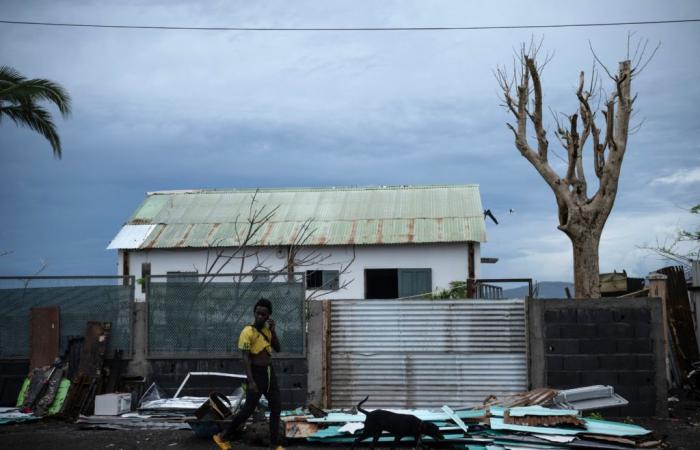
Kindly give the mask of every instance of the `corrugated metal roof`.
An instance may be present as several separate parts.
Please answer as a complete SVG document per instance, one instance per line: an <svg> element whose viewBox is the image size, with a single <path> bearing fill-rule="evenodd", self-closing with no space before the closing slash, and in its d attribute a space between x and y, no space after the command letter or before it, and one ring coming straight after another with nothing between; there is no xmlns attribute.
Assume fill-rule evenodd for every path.
<svg viewBox="0 0 700 450"><path fill-rule="evenodd" d="M156 225L139 248L158 248L217 247L234 246L240 243L237 234L245 234L252 199L255 194L255 209L270 212L274 209L274 216L258 230L251 241L251 245L268 246L291 244L305 221L311 219L314 232L306 245L388 244L486 241L483 213L478 185L457 185L453 186L408 186L361 188L317 188L295 189L168 191L150 193L129 221L128 225Z"/></svg>

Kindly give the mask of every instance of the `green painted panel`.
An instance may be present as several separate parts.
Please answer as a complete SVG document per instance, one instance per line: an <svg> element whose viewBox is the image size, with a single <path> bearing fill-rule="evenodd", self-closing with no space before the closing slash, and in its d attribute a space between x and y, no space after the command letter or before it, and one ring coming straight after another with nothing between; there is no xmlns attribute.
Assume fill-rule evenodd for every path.
<svg viewBox="0 0 700 450"><path fill-rule="evenodd" d="M432 292L432 271L429 269L398 269L399 297L403 298L408 297L425 294L428 294Z"/></svg>

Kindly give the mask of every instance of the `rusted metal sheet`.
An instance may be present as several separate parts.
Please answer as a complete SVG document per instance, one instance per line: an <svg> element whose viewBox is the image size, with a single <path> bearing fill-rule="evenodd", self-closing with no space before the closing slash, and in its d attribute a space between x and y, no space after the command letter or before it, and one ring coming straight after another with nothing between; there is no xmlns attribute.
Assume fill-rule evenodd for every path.
<svg viewBox="0 0 700 450"><path fill-rule="evenodd" d="M30 370L36 368L52 364L59 354L60 333L59 326L59 318L60 312L58 306L31 308L30 317L31 336L30 339Z"/></svg>
<svg viewBox="0 0 700 450"><path fill-rule="evenodd" d="M101 376L103 363L106 350L107 342L111 328L111 323L107 322L95 322L91 321L87 323L84 342L81 353L78 371L78 376L83 375L90 378L96 378Z"/></svg>
<svg viewBox="0 0 700 450"><path fill-rule="evenodd" d="M499 396L492 395L485 399L483 403L484 407L496 406L511 407L538 405L540 405L547 403L556 396L560 391L548 388L537 388L526 392L511 395L498 397Z"/></svg>
<svg viewBox="0 0 700 450"><path fill-rule="evenodd" d="M317 424L311 423L301 420L284 420L285 432L285 437L289 439L296 438L306 438L312 435L318 431L319 427Z"/></svg>
<svg viewBox="0 0 700 450"><path fill-rule="evenodd" d="M141 241L140 248L189 248L238 246L237 235L245 235L251 200L255 194L256 209L275 212L268 225L260 228L250 241L249 245L267 246L290 245L306 220L313 219L314 233L305 245L352 245L455 242L486 242L485 228L478 184L455 186L408 186L357 188L232 190L171 191L150 193L109 248L126 248L119 245L133 245L135 232ZM139 235L147 226L153 226L147 236Z"/></svg>
<svg viewBox="0 0 700 450"><path fill-rule="evenodd" d="M569 425L580 427L584 426L584 422L573 415L539 416L541 415L527 415L520 417L510 415L507 410L504 414L504 423L511 424L534 426L546 426Z"/></svg>
<svg viewBox="0 0 700 450"><path fill-rule="evenodd" d="M491 395L511 395L527 390L524 300L422 300L332 300L331 321L330 394L332 407L351 407L368 394L370 407L440 407L445 404L457 406L481 402Z"/></svg>
<svg viewBox="0 0 700 450"><path fill-rule="evenodd" d="M111 322L100 322L88 321L86 327L85 336L81 351L78 368L71 380L71 384L62 411L63 416L74 418L81 414L90 414L93 407L95 394L101 392L103 362L111 328Z"/></svg>

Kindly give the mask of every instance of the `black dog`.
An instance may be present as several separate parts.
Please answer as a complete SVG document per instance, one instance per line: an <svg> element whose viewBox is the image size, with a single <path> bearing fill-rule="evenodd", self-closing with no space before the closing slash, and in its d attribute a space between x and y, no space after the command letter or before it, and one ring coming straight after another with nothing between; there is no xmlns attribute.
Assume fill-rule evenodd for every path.
<svg viewBox="0 0 700 450"><path fill-rule="evenodd" d="M416 448L420 447L422 435L427 435L432 437L437 440L445 439L440 432L438 426L430 422L423 421L415 416L406 414L400 414L385 410L380 409L369 412L363 409L361 405L367 401L369 397L368 396L358 404L356 409L366 415L363 432L356 438L351 447L353 450L356 444L371 436L373 438L370 448L373 450L383 430L387 431L394 435L395 439L391 448L395 449L397 443L405 436L412 436L416 442Z"/></svg>

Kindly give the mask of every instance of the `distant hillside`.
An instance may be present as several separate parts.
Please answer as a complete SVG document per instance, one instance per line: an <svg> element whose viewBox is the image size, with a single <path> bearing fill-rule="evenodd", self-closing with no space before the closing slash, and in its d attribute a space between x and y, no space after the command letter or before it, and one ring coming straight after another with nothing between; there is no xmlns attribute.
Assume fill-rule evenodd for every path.
<svg viewBox="0 0 700 450"><path fill-rule="evenodd" d="M536 297L541 298L566 298L565 288L568 286L573 295L573 284L566 282L558 282L541 282L537 283L538 287ZM518 288L506 289L503 290L503 296L506 298L523 298L527 296L528 290L527 286L523 286Z"/></svg>

